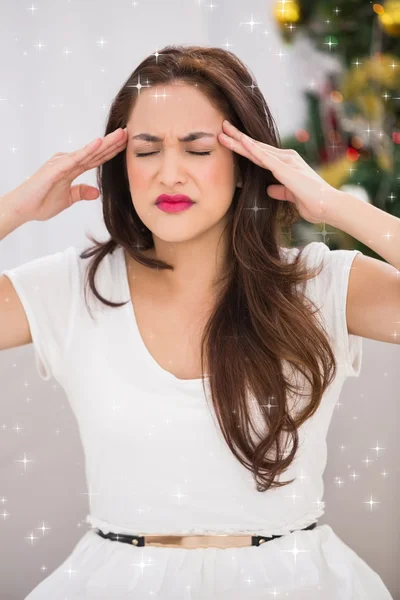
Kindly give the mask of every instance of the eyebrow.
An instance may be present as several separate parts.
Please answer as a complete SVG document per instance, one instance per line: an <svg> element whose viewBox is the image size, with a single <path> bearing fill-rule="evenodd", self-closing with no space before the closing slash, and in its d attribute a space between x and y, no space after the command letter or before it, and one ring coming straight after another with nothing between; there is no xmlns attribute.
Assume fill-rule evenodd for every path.
<svg viewBox="0 0 400 600"><path fill-rule="evenodd" d="M213 134L208 132L198 131L194 131L196 132L191 132L182 138L177 138L181 142L191 142L203 137L217 137ZM152 142L156 142L163 141L160 137L153 135L149 133L140 133L140 134L133 136L132 139L141 140Z"/></svg>

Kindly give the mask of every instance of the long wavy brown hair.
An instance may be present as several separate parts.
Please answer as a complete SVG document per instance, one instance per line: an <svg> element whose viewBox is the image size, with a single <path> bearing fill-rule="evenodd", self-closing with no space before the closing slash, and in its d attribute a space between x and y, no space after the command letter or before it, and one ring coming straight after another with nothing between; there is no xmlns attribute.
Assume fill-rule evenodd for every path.
<svg viewBox="0 0 400 600"><path fill-rule="evenodd" d="M315 316L314 305L304 294L303 283L320 273L321 264L312 270L306 267L302 247L293 261L286 261L280 250L292 240L290 227L300 216L294 204L269 198L266 190L268 185L279 182L271 172L234 152L233 159L242 176L243 188L236 188L229 210L227 229L229 266L213 311L205 327L201 343L202 382L204 390L204 357L207 365L213 406L223 435L234 456L254 474L258 492L288 484L295 480L283 482L278 479L294 459L299 443L298 428L317 411L324 392L336 375L336 360L323 326ZM153 54L144 59L124 83L111 105L105 135L120 127L125 128L138 96L138 83L144 86L167 85L178 81L197 86L231 123L250 136L275 147L280 147L279 134L265 100L248 68L231 52L216 47L169 45L160 51L158 57ZM94 295L108 307L120 307L130 302L114 303L101 296L95 286L95 275L101 261L118 247L123 247L132 258L152 269L174 269L169 263L145 256L141 251L154 247L152 233L138 217L131 197L124 150L97 169L97 182L103 201L103 217L111 239L103 243L89 236L94 245L81 253L80 258L91 258L85 285L85 300L88 282ZM291 396L308 398L296 415L290 404ZM253 418L254 405L257 409L259 432ZM293 374L301 374L300 384L293 381ZM285 452L289 439L293 442L289 453ZM264 210L250 210L256 205Z"/></svg>

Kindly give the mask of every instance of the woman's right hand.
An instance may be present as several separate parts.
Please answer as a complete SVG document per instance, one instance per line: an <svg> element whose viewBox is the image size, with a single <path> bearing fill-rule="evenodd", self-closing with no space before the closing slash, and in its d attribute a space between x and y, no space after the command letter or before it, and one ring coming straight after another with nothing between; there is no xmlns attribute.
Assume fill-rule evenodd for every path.
<svg viewBox="0 0 400 600"><path fill-rule="evenodd" d="M14 212L23 222L36 221L46 221L57 215L80 200L96 200L99 196L99 190L95 187L84 184L71 185L74 179L85 172L106 162L122 151L126 147L128 139L127 130L119 128L102 138L97 138L82 148L69 153L56 153L45 163L25 182L4 196Z"/></svg>

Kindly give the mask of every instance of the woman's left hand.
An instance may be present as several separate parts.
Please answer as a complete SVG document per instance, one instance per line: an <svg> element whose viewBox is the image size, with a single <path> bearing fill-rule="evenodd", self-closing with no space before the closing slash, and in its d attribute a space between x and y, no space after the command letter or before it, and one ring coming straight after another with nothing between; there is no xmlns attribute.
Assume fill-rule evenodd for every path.
<svg viewBox="0 0 400 600"><path fill-rule="evenodd" d="M322 179L302 158L294 149L281 149L252 139L225 120L223 124L223 132L218 135L219 141L232 150L244 156L259 166L271 171L276 179L280 181L281 185L272 184L267 187L267 194L274 199L293 202L302 218L312 223L329 223L335 210L335 203L342 193Z"/></svg>

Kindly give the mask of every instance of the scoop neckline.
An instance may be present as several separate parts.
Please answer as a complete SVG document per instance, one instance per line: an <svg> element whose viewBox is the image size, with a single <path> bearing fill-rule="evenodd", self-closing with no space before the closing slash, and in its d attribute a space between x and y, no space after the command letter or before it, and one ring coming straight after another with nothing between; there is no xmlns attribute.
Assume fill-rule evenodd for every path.
<svg viewBox="0 0 400 600"><path fill-rule="evenodd" d="M127 306L129 311L129 325L133 330L133 332L140 346L141 353L149 366L162 377L166 380L178 385L186 387L197 387L202 386L202 378L190 379L181 379L165 369L158 363L149 351L141 335L137 322L136 315L129 287L128 268L125 255L124 248L120 245L120 262L122 273L123 291L127 294L128 300ZM209 377L208 375L204 377L205 384L207 385L209 381Z"/></svg>

